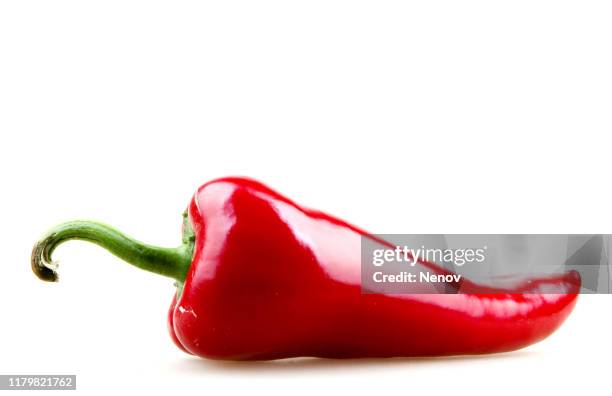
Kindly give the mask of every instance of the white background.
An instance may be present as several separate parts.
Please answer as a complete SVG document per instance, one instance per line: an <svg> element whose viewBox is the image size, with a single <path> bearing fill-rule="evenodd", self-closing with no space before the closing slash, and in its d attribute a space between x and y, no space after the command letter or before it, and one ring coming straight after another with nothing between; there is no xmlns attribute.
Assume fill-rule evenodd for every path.
<svg viewBox="0 0 612 396"><path fill-rule="evenodd" d="M170 281L132 268L96 247L74 241L57 249L62 278L59 284L40 283L28 269L31 245L48 227L71 218L93 218L109 223L146 242L171 246L179 243L181 213L198 185L215 177L240 174L257 178L305 205L323 210L377 233L612 233L610 146L612 95L612 7L607 1L225 1L4 1L0 3L0 160L2 183L0 214L0 374L77 373L79 393L105 395L118 389L166 394L375 394L467 393L475 395L609 391L612 320L612 296L583 296L568 322L548 340L516 353L474 358L345 361L299 360L268 363L220 363L192 358L175 348L166 331L166 312L174 289Z"/></svg>

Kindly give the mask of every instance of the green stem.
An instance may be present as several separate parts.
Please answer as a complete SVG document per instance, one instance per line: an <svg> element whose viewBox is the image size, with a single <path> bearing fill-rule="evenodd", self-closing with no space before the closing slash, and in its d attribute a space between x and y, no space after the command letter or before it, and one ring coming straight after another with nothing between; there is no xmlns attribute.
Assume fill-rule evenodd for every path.
<svg viewBox="0 0 612 396"><path fill-rule="evenodd" d="M187 242L177 248L164 248L147 245L128 237L110 226L90 221L73 221L59 225L48 232L33 248L31 262L33 272L42 280L54 282L58 280L57 263L51 260L51 256L56 247L69 240L82 240L97 244L127 262L139 268L183 282L185 278L191 262L192 247Z"/></svg>

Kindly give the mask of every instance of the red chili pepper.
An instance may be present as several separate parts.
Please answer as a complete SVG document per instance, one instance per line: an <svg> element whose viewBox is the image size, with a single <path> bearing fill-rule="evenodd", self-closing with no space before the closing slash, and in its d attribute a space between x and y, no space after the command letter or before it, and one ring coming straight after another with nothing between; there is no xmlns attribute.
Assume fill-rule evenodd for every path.
<svg viewBox="0 0 612 396"><path fill-rule="evenodd" d="M304 208L255 181L239 178L225 178L206 183L196 192L185 215L183 226L183 245L174 249L154 247L132 240L107 225L81 221L65 223L50 231L33 249L32 268L42 280L57 281L56 265L49 259L55 247L66 240L79 239L96 243L135 266L176 279L178 290L169 310L169 326L172 337L179 347L187 352L207 358L241 360L282 358L304 356L343 358L477 354L515 350L541 340L558 328L574 307L580 286L580 277L574 272L544 279L533 279L512 290L491 289L465 281L460 284L462 294L362 294L360 286L360 237L369 235L360 229L320 212ZM447 272L431 263L422 263L438 273Z"/></svg>

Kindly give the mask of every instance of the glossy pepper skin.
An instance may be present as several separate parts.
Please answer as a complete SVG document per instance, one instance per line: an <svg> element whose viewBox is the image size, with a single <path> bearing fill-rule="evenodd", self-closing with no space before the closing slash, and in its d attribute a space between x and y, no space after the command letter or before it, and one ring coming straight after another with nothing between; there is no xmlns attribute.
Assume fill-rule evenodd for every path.
<svg viewBox="0 0 612 396"><path fill-rule="evenodd" d="M362 230L318 211L306 209L257 182L242 178L224 178L207 183L198 189L189 206L183 226L183 245L176 249L159 249L145 245L132 249L119 249L95 234L95 229L83 237L83 230L93 226L80 223L80 229L67 223L48 234L35 246L32 263L34 271L44 280L56 280L56 269L50 259L50 253L57 244L69 239L84 239L101 245L135 265L177 279L178 289L168 314L170 334L177 345L186 352L206 358L237 360L259 360L306 356L338 358L437 356L492 353L515 350L544 339L559 327L574 307L580 287L580 277L574 272L554 277L529 280L511 290L493 289L466 281L453 285L460 294L362 294L360 283L360 238L370 236ZM440 273L447 272L431 263L421 262L427 269ZM149 256L139 262L134 256L144 252ZM383 241L376 241L383 246L391 246Z"/></svg>

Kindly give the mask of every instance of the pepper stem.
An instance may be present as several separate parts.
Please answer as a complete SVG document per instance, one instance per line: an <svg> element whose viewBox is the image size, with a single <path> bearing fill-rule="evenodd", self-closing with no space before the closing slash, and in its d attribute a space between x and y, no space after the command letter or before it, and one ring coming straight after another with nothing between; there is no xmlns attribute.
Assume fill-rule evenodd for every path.
<svg viewBox="0 0 612 396"><path fill-rule="evenodd" d="M110 226L91 221L70 221L62 224L49 231L33 248L31 260L32 270L41 280L52 282L58 281L58 263L51 260L51 256L56 247L69 240L82 240L97 244L125 261L139 268L183 282L185 278L191 262L192 248L186 243L176 248L164 248L147 245L128 237Z"/></svg>

